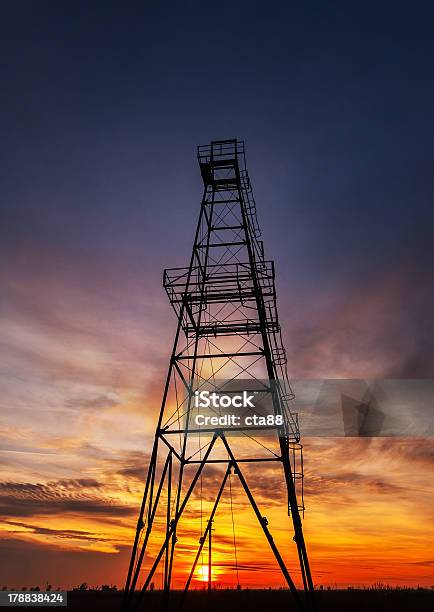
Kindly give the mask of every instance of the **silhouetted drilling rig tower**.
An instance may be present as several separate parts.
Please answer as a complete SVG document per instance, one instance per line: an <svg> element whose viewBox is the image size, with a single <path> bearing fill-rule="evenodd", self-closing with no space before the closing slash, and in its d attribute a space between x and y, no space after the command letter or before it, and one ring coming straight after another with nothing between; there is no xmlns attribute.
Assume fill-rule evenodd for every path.
<svg viewBox="0 0 434 612"><path fill-rule="evenodd" d="M233 532L234 560L230 566L239 584L235 526L240 514L234 519L233 491L236 484L239 495L244 494L255 519L250 528L256 525L265 538L299 610L315 610L314 591L300 515L304 511L302 450L297 417L289 408L294 397L289 383L277 309L273 262L265 259L256 213L256 207L246 166L244 142L233 139L212 142L197 149L204 191L189 267L164 270L164 286L178 319L178 323L154 439L126 584L123 605L124 611L140 609L145 591L161 578L164 607L182 606L189 587L200 569L207 575L201 578L211 589L211 534L213 547L212 562L218 564L217 546L219 525L218 508L223 505L231 515ZM228 427L198 426L195 417L199 409L195 403L195 392L208 388L227 390L237 379L261 389L271 397L272 411L279 425ZM253 478L258 492L269 476L281 478L282 487L274 490L273 506L280 495L291 519L290 540L294 539L294 572L301 577L298 588L271 534L266 517L262 513L248 483ZM183 589L182 596L172 594L175 584Z"/></svg>

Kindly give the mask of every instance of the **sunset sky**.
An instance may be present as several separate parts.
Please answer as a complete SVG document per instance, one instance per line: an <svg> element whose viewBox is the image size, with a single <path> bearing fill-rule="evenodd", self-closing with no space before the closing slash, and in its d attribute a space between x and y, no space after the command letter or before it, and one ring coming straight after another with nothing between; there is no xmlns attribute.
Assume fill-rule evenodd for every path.
<svg viewBox="0 0 434 612"><path fill-rule="evenodd" d="M145 3L25 2L2 6L2 107L0 350L1 410L0 433L0 583L12 586L53 584L68 587L81 583L123 585L176 321L162 288L162 269L188 264L202 191L195 146L220 138L244 138L267 256L275 260L280 313L291 378L432 378L434 369L433 282L434 49L432 4L371 3L356 8L345 3L311 3L303 8L282 2L201 2ZM317 437L305 439L306 507L304 526L315 584L344 586L380 582L399 585L434 585L433 440L413 438L338 439ZM284 585L238 486L234 483L241 585ZM275 497L281 482L275 473L250 473L250 481L298 582L288 519ZM235 584L227 497L215 523L216 582ZM199 526L192 516L189 531L180 536L180 550L185 559L198 543ZM187 571L181 564L175 583L181 585Z"/></svg>

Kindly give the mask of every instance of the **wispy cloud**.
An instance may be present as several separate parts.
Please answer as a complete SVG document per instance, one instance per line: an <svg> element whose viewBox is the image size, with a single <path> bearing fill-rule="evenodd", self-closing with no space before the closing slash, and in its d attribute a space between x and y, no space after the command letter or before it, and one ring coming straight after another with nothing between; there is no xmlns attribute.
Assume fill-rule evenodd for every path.
<svg viewBox="0 0 434 612"><path fill-rule="evenodd" d="M43 484L8 482L0 483L0 516L4 518L11 517L59 515L65 513L85 515L89 514L96 515L125 516L133 512L132 508L115 502L111 499L100 494L102 484L92 479L72 479L53 481Z"/></svg>

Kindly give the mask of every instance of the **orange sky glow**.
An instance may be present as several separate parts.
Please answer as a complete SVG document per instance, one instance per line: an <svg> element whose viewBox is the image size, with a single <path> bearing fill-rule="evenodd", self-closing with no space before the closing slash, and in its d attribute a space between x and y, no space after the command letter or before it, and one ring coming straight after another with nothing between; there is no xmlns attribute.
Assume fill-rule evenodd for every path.
<svg viewBox="0 0 434 612"><path fill-rule="evenodd" d="M105 290L91 288L96 271L85 273L78 280L36 275L21 284L17 273L8 280L8 289L22 305L33 295L33 312L11 307L0 323L0 333L8 351L8 361L4 371L3 411L0 429L2 471L0 506L3 559L2 580L10 586L52 583L66 588L79 584L124 583L174 326L173 318L162 295L132 294L119 278L115 284L109 275ZM305 438L304 443L305 459L305 532L315 585L368 585L379 582L395 585L434 585L432 547L434 531L432 462L434 447L431 439L403 438ZM238 481L232 481L240 585L244 587L280 587L285 583ZM245 475L297 584L300 578L280 474L277 467L272 470L245 470ZM213 525L213 583L225 586L236 586L231 515L226 490ZM302 355L298 361L289 353L289 374L351 376L353 360L326 338L314 350L322 356L323 370ZM188 507L177 545L174 585L181 588L188 575L200 535L200 498L194 497ZM359 365L359 376L381 375L386 356L372 350ZM213 488L219 485L217 475L204 472L203 487L209 492L202 502L203 521L211 509ZM380 327L387 320L388 312L374 286L378 306L375 316ZM203 589L202 565L207 565L206 549L191 585ZM159 570L153 579L157 588L162 578ZM397 290L393 283L389 288L392 297ZM347 315L348 329L353 327L351 316ZM150 542L151 554L157 543ZM326 315L328 327L334 327Z"/></svg>

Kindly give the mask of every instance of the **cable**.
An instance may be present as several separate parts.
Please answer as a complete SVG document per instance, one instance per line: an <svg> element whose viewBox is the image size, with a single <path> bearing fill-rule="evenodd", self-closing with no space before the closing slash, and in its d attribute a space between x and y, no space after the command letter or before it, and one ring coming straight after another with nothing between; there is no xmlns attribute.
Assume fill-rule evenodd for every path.
<svg viewBox="0 0 434 612"><path fill-rule="evenodd" d="M237 550L235 531L235 527L233 509L232 493L231 480L231 475L229 472L229 481L230 501L230 505L232 521L233 540L234 548L235 563L237 580L237 589L240 586L239 579L238 561Z"/></svg>

